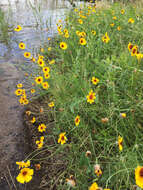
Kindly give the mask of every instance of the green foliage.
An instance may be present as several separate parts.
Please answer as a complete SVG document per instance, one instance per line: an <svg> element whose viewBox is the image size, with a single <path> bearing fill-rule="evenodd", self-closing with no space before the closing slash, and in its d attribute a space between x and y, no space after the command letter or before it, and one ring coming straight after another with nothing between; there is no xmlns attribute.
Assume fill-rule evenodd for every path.
<svg viewBox="0 0 143 190"><path fill-rule="evenodd" d="M92 182L96 180L100 187L106 188L122 190L132 189L135 184L134 171L137 165L142 165L143 159L142 155L143 153L142 145L143 137L142 135L143 131L142 123L143 117L143 85L143 60L131 55L128 49L129 42L138 46L138 50L142 55L143 51L143 47L142 43L143 39L143 28L142 21L143 15L141 11L137 13L136 9L131 6L121 7L121 4L116 4L108 9L97 10L96 14L93 7L86 7L75 11L71 11L67 17L65 27L59 27L59 35L52 52L45 52L44 56L48 60L52 54L56 60L55 65L50 65L51 69L51 79L49 79L50 87L48 90L49 95L55 102L54 118L56 124L53 131L57 131L57 141L59 132L66 132L69 146L68 152L66 149L67 145L61 145L63 153L65 147L65 155L63 160L68 162L67 168L64 172L68 175L73 174L76 179L76 185L75 189L82 190L88 189ZM94 104L89 104L86 97L91 89L96 93L96 98ZM97 177L93 169L94 164L100 164L103 172L102 176ZM79 42L81 36L77 35L77 31L86 33L85 37L87 44L82 46ZM123 150L119 152L118 143L118 136L123 137ZM78 114L81 120L79 126L75 127L74 119ZM107 32L110 39L108 43L103 43L102 38ZM59 47L61 41L67 43L67 49L64 50ZM92 77L99 78L99 83L95 86L91 81ZM67 183L59 185L59 189L67 189ZM86 150L91 150L91 157L85 157ZM69 38L66 38L64 29L68 30ZM134 19L135 23L127 23L130 18ZM121 113L126 113L126 118L121 117ZM125 9L125 13L121 15L121 9ZM107 122L103 122L103 118L108 118ZM80 24L78 19L82 19L83 24ZM96 31L96 35L91 34L93 30ZM112 18L116 16L116 21ZM111 23L115 24L111 28ZM116 29L120 27L121 30Z"/></svg>
<svg viewBox="0 0 143 190"><path fill-rule="evenodd" d="M6 20L4 12L0 9L0 41L7 42L9 38L8 30L9 28L8 24Z"/></svg>

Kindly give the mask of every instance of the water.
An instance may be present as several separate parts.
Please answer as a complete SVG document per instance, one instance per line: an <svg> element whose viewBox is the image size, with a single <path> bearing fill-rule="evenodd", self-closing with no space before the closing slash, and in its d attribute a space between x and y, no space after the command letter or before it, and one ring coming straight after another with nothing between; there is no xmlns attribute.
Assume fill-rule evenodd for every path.
<svg viewBox="0 0 143 190"><path fill-rule="evenodd" d="M18 33L16 32L10 32L11 36L10 41L10 47L6 46L2 43L0 43L0 57L4 56L8 58L12 55L19 56L20 52L21 52L18 48L18 42L22 41L27 44L28 49L26 50L29 50L33 48L33 47L36 48L43 45L42 43L46 41L48 37L53 37L56 32L56 23L57 23L59 19L63 19L65 14L66 10L71 7L69 1L65 0L1 0L0 2L0 6L5 13L8 18L9 24L10 26L14 26L16 27L19 23L23 28L23 30Z"/></svg>

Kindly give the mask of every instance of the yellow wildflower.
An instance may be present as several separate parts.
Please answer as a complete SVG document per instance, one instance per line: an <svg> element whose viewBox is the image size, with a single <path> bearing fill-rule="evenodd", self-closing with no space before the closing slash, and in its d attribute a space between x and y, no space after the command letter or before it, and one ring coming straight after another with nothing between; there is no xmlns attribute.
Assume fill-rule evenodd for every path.
<svg viewBox="0 0 143 190"><path fill-rule="evenodd" d="M99 79L94 77L93 76L91 80L94 85L96 85L99 81Z"/></svg>
<svg viewBox="0 0 143 190"><path fill-rule="evenodd" d="M122 151L123 147L123 139L120 135L118 138L118 141L119 151Z"/></svg>
<svg viewBox="0 0 143 190"><path fill-rule="evenodd" d="M38 127L38 131L41 132L47 131L46 130L46 125L44 124L40 124Z"/></svg>
<svg viewBox="0 0 143 190"><path fill-rule="evenodd" d="M65 42L61 42L60 44L60 48L64 50L68 49L67 48L67 44Z"/></svg>
<svg viewBox="0 0 143 190"><path fill-rule="evenodd" d="M55 60L53 59L49 61L50 66L51 65L55 63Z"/></svg>
<svg viewBox="0 0 143 190"><path fill-rule="evenodd" d="M110 40L109 35L108 37L107 31L103 37L102 36L102 40L104 43L108 43Z"/></svg>
<svg viewBox="0 0 143 190"><path fill-rule="evenodd" d="M32 123L35 123L36 122L36 118L34 116L31 121L30 119L31 124Z"/></svg>
<svg viewBox="0 0 143 190"><path fill-rule="evenodd" d="M40 59L39 58L37 62L40 67L44 67L45 63L44 60Z"/></svg>
<svg viewBox="0 0 143 190"><path fill-rule="evenodd" d="M65 35L65 38L69 38L69 33L65 33L64 37Z"/></svg>
<svg viewBox="0 0 143 190"><path fill-rule="evenodd" d="M50 74L48 73L44 73L44 75L45 79L46 79L50 78Z"/></svg>
<svg viewBox="0 0 143 190"><path fill-rule="evenodd" d="M23 87L22 83L18 83L20 84L17 84L17 88L22 88Z"/></svg>
<svg viewBox="0 0 143 190"><path fill-rule="evenodd" d="M82 45L86 45L87 42L86 42L85 38L80 38L79 43Z"/></svg>
<svg viewBox="0 0 143 190"><path fill-rule="evenodd" d="M113 23L111 23L110 26L112 27L116 24Z"/></svg>
<svg viewBox="0 0 143 190"><path fill-rule="evenodd" d="M117 30L120 31L121 29L120 25L119 27L118 25Z"/></svg>
<svg viewBox="0 0 143 190"><path fill-rule="evenodd" d="M126 113L120 113L120 117L125 118L126 118Z"/></svg>
<svg viewBox="0 0 143 190"><path fill-rule="evenodd" d="M138 47L136 46L137 45L133 46L131 53L131 56L136 56L136 55L138 51Z"/></svg>
<svg viewBox="0 0 143 190"><path fill-rule="evenodd" d="M54 102L52 102L47 105L50 107L54 107Z"/></svg>
<svg viewBox="0 0 143 190"><path fill-rule="evenodd" d="M21 169L21 170L19 174L16 178L18 182L24 184L25 183L29 183L27 182L31 181L32 177L34 173L34 170L29 168L25 168Z"/></svg>
<svg viewBox="0 0 143 190"><path fill-rule="evenodd" d="M137 168L135 170L135 175L136 185L137 185L141 188L143 188L143 166L137 166Z"/></svg>
<svg viewBox="0 0 143 190"><path fill-rule="evenodd" d="M98 190L98 186L96 182L95 182L90 186L89 190Z"/></svg>
<svg viewBox="0 0 143 190"><path fill-rule="evenodd" d="M35 93L35 89L31 89L31 94Z"/></svg>
<svg viewBox="0 0 143 190"><path fill-rule="evenodd" d="M94 171L95 173L98 177L102 175L102 171L99 164L95 164L97 165L94 165Z"/></svg>
<svg viewBox="0 0 143 190"><path fill-rule="evenodd" d="M75 125L78 126L80 122L80 116L78 114L75 119Z"/></svg>
<svg viewBox="0 0 143 190"><path fill-rule="evenodd" d="M19 42L19 48L21 49L25 49L25 44L21 42L20 44Z"/></svg>
<svg viewBox="0 0 143 190"><path fill-rule="evenodd" d="M115 16L114 15L113 20L117 20L117 17Z"/></svg>
<svg viewBox="0 0 143 190"><path fill-rule="evenodd" d="M91 105L93 103L96 98L95 93L94 94L93 90L90 90L89 94L86 96L87 100L87 103L88 101Z"/></svg>
<svg viewBox="0 0 143 190"><path fill-rule="evenodd" d="M128 21L128 23L134 23L135 22L133 18L130 18Z"/></svg>
<svg viewBox="0 0 143 190"><path fill-rule="evenodd" d="M31 57L31 53L29 52L25 52L24 55L25 58L30 58Z"/></svg>
<svg viewBox="0 0 143 190"><path fill-rule="evenodd" d="M22 95L22 89L17 89L15 92L16 95L18 96Z"/></svg>
<svg viewBox="0 0 143 190"><path fill-rule="evenodd" d="M121 11L121 14L124 14L125 12L125 10L123 8Z"/></svg>
<svg viewBox="0 0 143 190"><path fill-rule="evenodd" d="M44 77L40 76L35 78L35 82L38 84L41 84L43 82L43 78Z"/></svg>
<svg viewBox="0 0 143 190"><path fill-rule="evenodd" d="M45 73L49 73L50 72L50 68L48 67L43 67L43 72Z"/></svg>
<svg viewBox="0 0 143 190"><path fill-rule="evenodd" d="M128 50L131 51L133 47L133 45L129 42L128 46Z"/></svg>
<svg viewBox="0 0 143 190"><path fill-rule="evenodd" d="M92 30L91 33L95 36L96 35L96 31Z"/></svg>
<svg viewBox="0 0 143 190"><path fill-rule="evenodd" d="M14 29L17 33L18 32L22 30L22 27L19 25L17 25L18 26Z"/></svg>
<svg viewBox="0 0 143 190"><path fill-rule="evenodd" d="M44 48L40 48L40 51L43 52L44 52Z"/></svg>
<svg viewBox="0 0 143 190"><path fill-rule="evenodd" d="M24 168L26 168L30 166L30 160L26 161L28 162L20 161L22 162L16 162L16 163L19 167L19 169Z"/></svg>
<svg viewBox="0 0 143 190"><path fill-rule="evenodd" d="M48 82L44 82L43 81L42 86L44 89L48 89L49 87L49 86Z"/></svg>
<svg viewBox="0 0 143 190"><path fill-rule="evenodd" d="M61 143L62 145L66 143L67 139L66 135L65 137L66 132L64 132L59 135L58 143Z"/></svg>
<svg viewBox="0 0 143 190"><path fill-rule="evenodd" d="M78 19L78 22L81 24L83 24L83 20L82 19Z"/></svg>

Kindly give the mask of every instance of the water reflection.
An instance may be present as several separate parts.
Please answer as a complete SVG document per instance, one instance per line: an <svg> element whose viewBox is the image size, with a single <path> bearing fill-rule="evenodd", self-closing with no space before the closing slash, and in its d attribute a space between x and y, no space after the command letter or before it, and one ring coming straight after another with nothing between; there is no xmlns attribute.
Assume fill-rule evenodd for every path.
<svg viewBox="0 0 143 190"><path fill-rule="evenodd" d="M9 25L11 25L15 26L18 24L22 25L23 29L20 33L17 33L13 32L11 38L11 45L10 49L6 49L1 43L0 46L0 56L6 55L9 56L11 51L11 55L13 55L20 56L20 52L17 46L17 42L22 41L28 44L29 49L33 47L37 47L41 45L42 42L46 41L47 37L52 36L56 33L56 24L59 19L63 19L65 13L67 9L71 7L71 6L68 0L1 0L0 3L0 7L5 13L8 18L9 16Z"/></svg>
<svg viewBox="0 0 143 190"><path fill-rule="evenodd" d="M50 9L54 9L60 7L58 8L62 7L66 7L69 4L67 0L1 0L0 2L0 6L7 6L12 5L12 6L20 4L24 7L26 6L24 5L28 5L30 1L33 5L38 6L36 5L41 5L42 8Z"/></svg>

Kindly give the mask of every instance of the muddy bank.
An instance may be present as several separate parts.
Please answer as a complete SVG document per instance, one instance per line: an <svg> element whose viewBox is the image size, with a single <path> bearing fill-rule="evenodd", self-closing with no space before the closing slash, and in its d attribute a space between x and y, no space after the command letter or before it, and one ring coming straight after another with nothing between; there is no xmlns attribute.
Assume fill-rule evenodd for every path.
<svg viewBox="0 0 143 190"><path fill-rule="evenodd" d="M24 123L26 135L26 140L29 145L29 154L31 154L28 159L31 159L31 165L33 169L34 167L34 174L33 178L27 185L27 189L30 190L57 190L63 181L63 177L66 177L65 170L68 164L64 159L65 155L69 150L68 144L66 148L65 146L64 152L60 151L61 147L57 143L57 134L55 134L55 130L54 111L52 114L52 109L48 108L49 98L47 95L43 95L45 96L40 97L33 101L27 106L26 111L30 111L32 113L29 115L24 114ZM43 148L39 149L37 148L36 141L40 139L41 136L44 136L44 144ZM38 132L38 127L40 123L45 123L47 128L46 130L47 131L42 133ZM41 167L39 171L36 169L35 164L40 164ZM34 124L30 123L30 122L33 117L37 118Z"/></svg>
<svg viewBox="0 0 143 190"><path fill-rule="evenodd" d="M10 184L12 187L12 182L10 177L10 173L12 174L12 178L15 178L16 174L16 169L15 162L18 160L22 160L24 156L24 135L23 130L22 115L24 108L20 107L20 106L14 94L16 82L20 79L20 74L12 64L8 62L2 62L4 63L0 63L0 119L0 154L0 176L1 178L0 189L10 189L7 184L7 180L10 180ZM6 177L7 175L7 179L6 181Z"/></svg>

